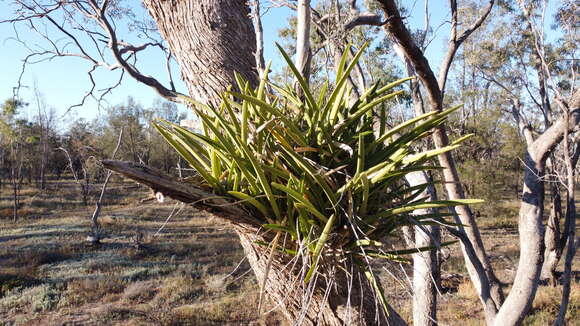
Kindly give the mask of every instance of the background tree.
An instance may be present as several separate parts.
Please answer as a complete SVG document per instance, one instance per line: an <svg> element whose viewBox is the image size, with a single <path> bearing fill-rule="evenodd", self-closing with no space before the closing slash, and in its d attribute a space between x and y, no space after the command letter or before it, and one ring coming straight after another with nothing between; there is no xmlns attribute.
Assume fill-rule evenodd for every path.
<svg viewBox="0 0 580 326"><path fill-rule="evenodd" d="M530 138L533 144L526 154L526 166L524 180L524 197L521 204L520 219L521 257L527 257L521 260L515 282L506 303L502 305L495 317L495 312L498 306L486 305L486 315L489 323L494 323L498 325L510 325L519 323L528 311L538 285L539 269L544 254L539 252L543 241L543 226L541 221L543 206L543 187L542 180L538 177L544 174L544 162L546 157L561 140L566 130L575 128L577 121L572 118L569 125L568 120L559 120L550 131L537 139ZM440 69L439 79L438 83L420 50L413 41L402 22L395 3L390 1L380 1L384 12L393 18L392 22L387 25L387 29L397 40L405 50L405 55L412 63L426 88L431 105L441 105L441 88L445 86L445 81L448 69L444 63ZM445 61L450 63L458 46L473 30L467 29L458 39L452 25L452 35L450 47ZM482 299L485 303L486 296L483 292L491 283L476 286L482 295ZM575 112L577 104L572 99L568 108L569 112ZM475 221L471 218L469 222L471 226L475 226ZM449 182L457 178L445 178ZM448 195L452 197L450 190L448 185ZM487 259L484 254L481 259ZM574 113L569 115L574 118ZM499 301L495 300L494 305Z"/></svg>
<svg viewBox="0 0 580 326"><path fill-rule="evenodd" d="M2 147L6 146L8 154L4 156L4 163L7 168L12 189L13 199L13 220L16 221L18 217L20 190L23 180L25 174L24 171L28 156L24 155L27 150L36 139L30 133L31 126L26 120L18 119L19 109L28 104L14 99L8 99L3 103L1 112L0 127Z"/></svg>
<svg viewBox="0 0 580 326"><path fill-rule="evenodd" d="M98 146L99 142L94 131L95 127L82 118L70 125L68 133L65 135L65 139L58 149L63 152L68 162L68 166L75 181L78 184L83 204L88 205L92 181L99 178L100 170L97 162L98 158L102 157L102 149Z"/></svg>
<svg viewBox="0 0 580 326"><path fill-rule="evenodd" d="M335 80L336 73L341 69L340 58L348 50L344 43L374 40L347 80L352 105L369 84L368 72L377 72L386 57L381 51L391 44L403 59L402 72L419 77L417 82L411 82L411 97L401 97L400 109L414 109L386 116L379 109L376 119L392 125L406 117L429 110L436 112L459 101L466 104L456 119L434 133L433 143L440 148L448 143L447 132L451 138L475 131L478 135L470 140L472 148L459 153L457 163L448 153L441 156L448 198L462 198L463 185L468 192L483 193L490 191L474 184L481 178L493 178L486 172L459 181L457 171L474 171L473 164L482 157L496 159L486 168L500 168L507 176L524 167L535 166L526 170L520 229L532 228L537 234L522 242L522 255L530 254L536 262L559 253L549 247L546 253L537 253L541 242L553 238L558 243L573 231L571 223L565 223L563 235L536 241L542 230L543 180L534 179L534 172L560 180L569 206L573 204L574 187L567 181L574 173L576 109L574 94L576 73L574 4L565 0L556 12L556 25L568 29L557 42L547 42L543 34L542 2L500 2L492 12L495 2L450 1L451 29L447 51L437 77L423 55L433 31L427 22L425 30L414 31L407 26L407 13L393 1L366 1L364 7L356 1L319 1L311 11L311 37L302 39L311 43L311 87L319 91L325 79ZM25 58L25 68L29 63L48 58L75 56L90 62L89 76L97 69L107 68L118 72L120 80L127 75L153 88L166 99L180 103L189 103L189 97L216 105L224 99L219 96L231 83L240 91L258 87L256 63L263 60L254 56L255 39L248 16L249 8L244 1L189 1L174 2L144 1L154 21L135 22L130 19L133 8L123 6L122 2L99 1L43 2L17 0L18 11L8 21L18 25L24 22L48 41ZM489 324L517 324L526 313L537 286L536 267L520 266L509 304L504 304L500 284L496 279L469 207L458 207L459 222L470 227L447 228L462 240L468 271L482 300ZM94 155L101 157L113 149L118 133L107 132L107 128L119 130L122 119L129 120L134 137L128 140L120 154L131 160L161 166L168 171L173 164L155 153L156 139L145 121L156 115L152 110L146 110L137 103L128 102L109 114L111 123L99 123L101 129L91 136L108 140L104 147L94 142ZM170 64L174 59L179 65L190 96L176 90L169 63L167 83L141 73L138 58L153 50L160 50ZM261 283L267 280L268 252L250 242L252 230L239 227L238 231L247 254L259 252L255 273L262 276ZM141 34L142 38L121 37L115 33L130 25ZM415 304L430 308L423 322L417 318L416 323L433 322L434 304ZM109 86L99 93L94 86L87 94L99 100L113 88ZM377 41L376 26L384 27L391 37L387 40ZM24 161L23 175L33 178L31 161ZM524 151L528 161L520 166L512 160ZM42 148L42 143L30 138L31 143L22 149ZM61 36L70 41L68 46L49 41ZM247 86L233 74L236 69L248 81ZM275 1L295 9L295 1ZM525 137L507 139L519 129ZM286 32L293 45L295 32L291 28ZM520 23L517 29L504 30L514 21ZM560 215L550 219L554 230ZM481 61L484 52L495 60ZM390 76L397 75L397 68L389 68ZM484 24L490 17L496 19L489 25ZM559 201L554 195L554 213ZM572 216L573 209L568 208L565 215ZM25 157L33 157L34 153L25 151ZM432 288L424 292L432 296L434 292ZM575 248L573 235L569 247ZM130 44L127 39L143 43ZM301 15L304 24L308 15ZM25 128L34 129L34 122ZM558 186L550 192L557 194Z"/></svg>

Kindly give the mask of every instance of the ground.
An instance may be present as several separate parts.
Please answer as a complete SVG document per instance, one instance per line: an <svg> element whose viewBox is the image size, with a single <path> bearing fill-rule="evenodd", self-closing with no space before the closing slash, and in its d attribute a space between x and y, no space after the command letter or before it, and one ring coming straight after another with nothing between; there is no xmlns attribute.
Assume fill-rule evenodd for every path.
<svg viewBox="0 0 580 326"><path fill-rule="evenodd" d="M13 223L9 187L4 185L0 193L0 325L287 325L276 311L257 317L259 289L235 236L224 222L188 207L166 221L172 210L181 205L169 200L163 203L140 201L149 196L149 191L130 182L114 179L107 193L100 219L105 238L100 245L92 245L85 241L90 227L89 220L94 207L82 205L77 186L72 180L50 181L46 190L41 191L32 186L24 186L20 220ZM439 316L441 325L482 325L483 316L480 304L467 278L458 246L448 247L449 256L443 266L444 290L441 294ZM482 233L499 277L508 287L514 275L518 258L515 216L517 205L513 200L505 200L501 217L481 217ZM408 317L410 313L410 289L407 277L409 266L382 263L376 268L387 291L389 301ZM557 313L562 287L542 286L534 302L533 311L525 321L527 325L548 325ZM568 320L570 325L580 325L580 281L576 278L573 284ZM100 188L95 184L90 198L95 198ZM578 256L574 268L579 268Z"/></svg>

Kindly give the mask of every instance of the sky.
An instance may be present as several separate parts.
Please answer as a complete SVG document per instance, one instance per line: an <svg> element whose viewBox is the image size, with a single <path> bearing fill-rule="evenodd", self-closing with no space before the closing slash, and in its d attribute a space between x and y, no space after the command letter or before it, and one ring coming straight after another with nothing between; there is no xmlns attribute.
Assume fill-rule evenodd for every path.
<svg viewBox="0 0 580 326"><path fill-rule="evenodd" d="M20 95L25 101L32 102L34 86L42 93L47 105L55 108L64 123L78 117L93 119L101 114L94 100L88 98L85 104L67 111L69 107L80 102L91 86L87 73L91 66L81 58L67 57L41 62L28 66L23 76ZM21 72L23 60L29 53L25 46L14 39L15 31L13 24L0 24L0 62L4 63L0 67L0 100L11 97ZM282 64L280 56L275 49L274 42L279 41L278 30L286 25L289 17L295 13L285 8L271 8L263 11L265 61L274 60L274 69ZM121 85L105 98L111 106L124 102L129 95L146 107L150 106L158 96L153 90L126 76ZM159 52L140 57L142 72L158 78L164 85L169 85L165 69L163 56ZM425 54L435 68L442 56L446 36L449 30L448 23L440 29ZM431 25L436 26L448 18L448 11L447 1L430 1ZM94 73L97 90L115 84L121 72L99 69ZM423 27L423 12L424 0L416 0L410 7L409 25L416 27ZM16 29L21 39L25 41L27 47L35 48L42 40L23 24L19 24ZM9 18L12 11L9 1L3 0L0 4L0 20ZM137 18L148 14L137 4L134 9ZM179 80L176 85L178 91L186 92L187 88ZM179 79L179 69L175 64L172 68L175 79ZM26 118L32 118L32 112L35 108L30 106Z"/></svg>
<svg viewBox="0 0 580 326"><path fill-rule="evenodd" d="M91 69L91 65L83 59L71 57L65 57L44 61L27 66L22 79L22 87L19 94L26 102L32 102L35 86L42 94L46 103L50 106L54 107L64 122L79 117L90 119L98 116L102 110L98 108L96 101L88 98L84 105L67 110L70 106L80 103L83 97L91 87L91 83L87 73ZM0 68L0 100L12 97L14 87L18 84L18 80L22 70L23 60L30 52L24 45L14 39L15 32L13 24L0 24L0 62L4 63ZM127 97L131 96L145 106L149 106L159 97L156 92L126 75L120 86L115 88L105 99L111 105L125 102ZM273 59L279 66L280 60L274 48L274 42L278 40L277 31L284 26L289 16L293 12L284 8L272 8L266 12L263 18L265 45L265 60ZM152 54L150 50L146 55L140 57L138 66L142 72L155 77L165 85L169 85L164 63L165 59L159 51ZM94 72L96 89L105 88L116 83L120 75L120 71L111 71L104 69L98 69ZM25 41L27 47L34 49L42 40L23 23L16 26L20 39ZM172 67L173 76L176 80L176 89L187 94L187 87L180 81L179 69L175 63ZM12 10L7 1L0 1L0 20L9 18L9 14ZM148 14L139 6L135 6L134 11L137 16ZM31 111L24 117L31 118L36 107L30 106L26 110ZM136 45L144 41L136 41Z"/></svg>

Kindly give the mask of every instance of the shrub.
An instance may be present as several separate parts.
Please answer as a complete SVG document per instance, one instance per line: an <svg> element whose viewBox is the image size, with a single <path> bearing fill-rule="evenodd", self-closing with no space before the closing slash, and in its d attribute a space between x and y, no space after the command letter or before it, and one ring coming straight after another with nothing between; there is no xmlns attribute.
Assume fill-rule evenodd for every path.
<svg viewBox="0 0 580 326"><path fill-rule="evenodd" d="M429 185L423 184L411 187L405 182L405 175L411 172L438 169L432 163L433 157L457 147L464 137L441 149L420 151L414 145L443 123L454 109L422 115L388 130L383 105L403 92L392 89L410 79L403 79L385 86L373 85L352 104L347 78L363 51L363 46L348 65L346 51L337 73L335 85L325 84L318 94L314 94L284 51L279 48L302 88L299 96L290 85L280 86L269 82L266 75L256 90L237 75L239 92L228 90L219 107L193 102L192 109L200 119L202 130L192 131L165 121L158 121L155 126L163 136L198 173L190 182L221 195L239 200L254 218L276 234L271 243L259 243L287 254L304 258L304 282L308 282L316 272L323 273L350 260L367 276L381 303L386 303L371 268L370 262L377 257L406 262L402 255L432 248L386 251L382 239L393 237L405 225L444 223L442 218L449 214L412 215L414 210L422 208L439 208L477 202L472 200L426 202L420 195ZM277 242L284 235L293 240L282 245Z"/></svg>

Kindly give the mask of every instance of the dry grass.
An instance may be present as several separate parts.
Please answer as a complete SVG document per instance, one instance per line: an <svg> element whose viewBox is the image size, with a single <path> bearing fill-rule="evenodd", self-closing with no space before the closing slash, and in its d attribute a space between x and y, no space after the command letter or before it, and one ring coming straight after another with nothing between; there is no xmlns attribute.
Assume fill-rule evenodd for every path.
<svg viewBox="0 0 580 326"><path fill-rule="evenodd" d="M94 207L85 207L77 195L75 184L68 181L50 181L48 190L41 192L33 188L24 188L21 212L23 217L16 224L11 221L11 204L8 189L0 191L0 318L0 325L61 325L67 323L85 325L284 325L281 315L275 312L260 317L256 315L258 287L251 272L243 275L250 268L246 262L235 268L243 258L243 253L234 235L220 221L189 208L169 222L158 236L154 236L175 204L140 203L139 199L146 197L149 190L116 180L107 196L101 219L105 238L99 246L90 246L84 241L89 229L88 219ZM443 275L452 275L444 281L445 290L439 298L439 325L482 325L483 316L481 305L469 280L465 278L466 273L458 244L446 249L451 253L443 266ZM480 217L484 241L500 279L508 285L513 279L518 259L518 250L516 222L517 202L506 200L496 215ZM411 317L410 290L405 274L410 275L410 266L377 266L390 301L407 318ZM525 325L546 325L553 321L560 301L561 287L542 286L538 291L531 314L525 321ZM571 326L580 318L580 284L577 279L573 284L568 320Z"/></svg>
<svg viewBox="0 0 580 326"><path fill-rule="evenodd" d="M249 267L247 263L234 270L244 255L236 241L232 241L233 234L218 221L189 208L169 222L158 236L153 236L164 222L174 204L140 203L140 199L148 196L149 191L129 183L115 182L107 194L101 220L105 238L99 246L91 246L84 241L89 229L88 219L94 206L85 207L76 195L74 183L58 181L49 183L48 189L42 192L32 188L24 188L19 222L13 223L10 196L7 187L0 192L0 213L9 212L0 216L0 325L58 325L66 323L76 324L168 325L212 325L248 323L261 324L268 318L268 326L281 319L275 313L259 319L252 306L257 286L251 273L241 276ZM190 317L193 310L196 318Z"/></svg>

